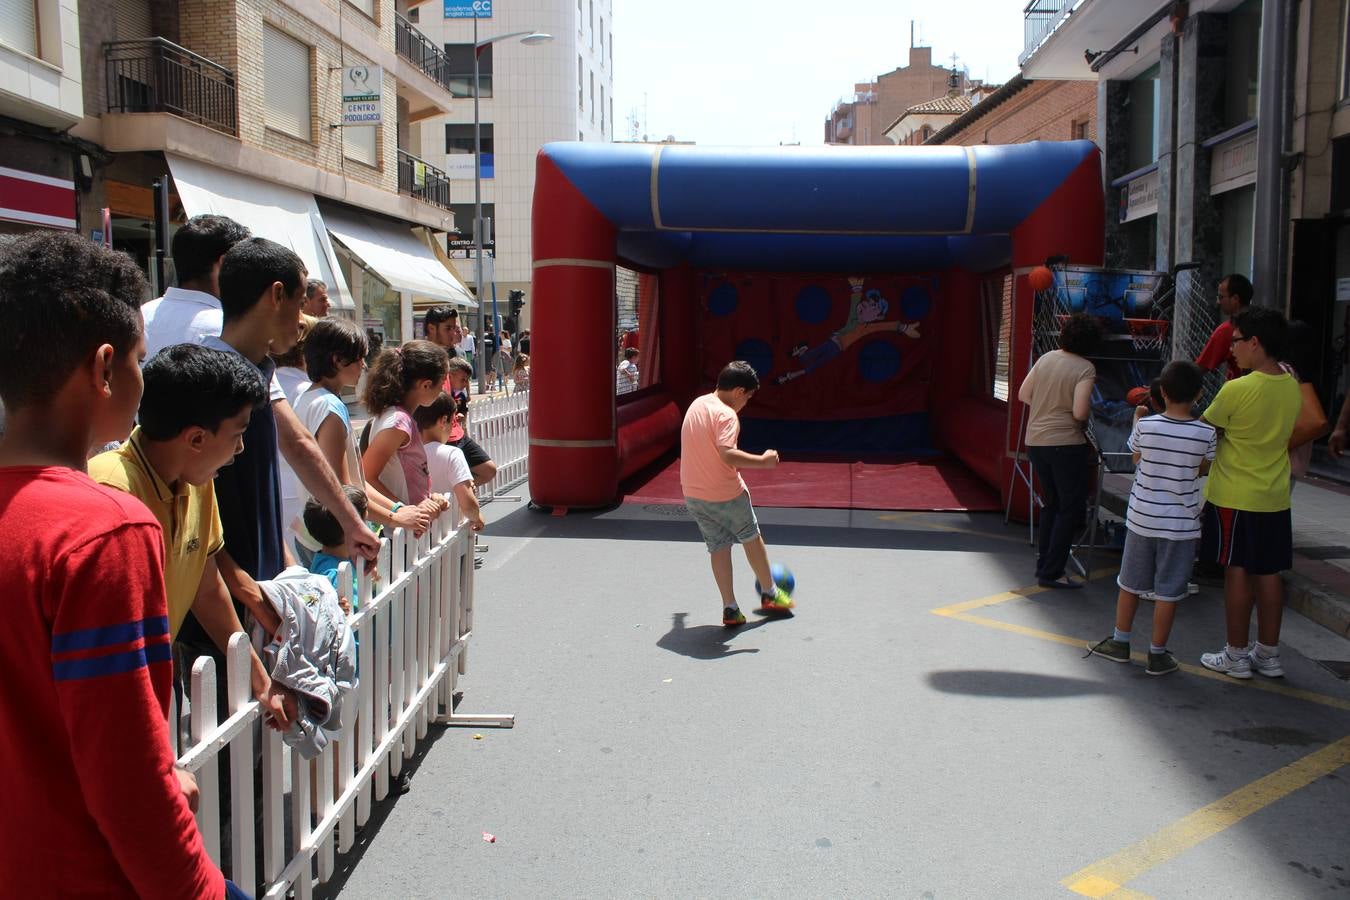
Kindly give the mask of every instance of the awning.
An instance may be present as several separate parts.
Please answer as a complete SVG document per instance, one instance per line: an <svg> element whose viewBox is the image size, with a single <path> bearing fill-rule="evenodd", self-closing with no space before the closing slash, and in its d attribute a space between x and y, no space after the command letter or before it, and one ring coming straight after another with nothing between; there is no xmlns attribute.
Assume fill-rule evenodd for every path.
<svg viewBox="0 0 1350 900"><path fill-rule="evenodd" d="M77 227L76 216L77 198L74 181L50 177L0 166L0 219L28 224L33 224L73 230Z"/></svg>
<svg viewBox="0 0 1350 900"><path fill-rule="evenodd" d="M322 279L327 285L331 302L336 309L355 310L353 302L313 195L277 184L263 181L188 159L166 154L177 191L188 215L213 214L228 216L250 229L253 234L279 243L292 249L304 262L310 277Z"/></svg>
<svg viewBox="0 0 1350 900"><path fill-rule="evenodd" d="M469 308L476 308L477 304L466 288L407 227L326 203L321 214L330 233L367 267L388 283L395 290L411 294L414 300L418 297L453 303Z"/></svg>

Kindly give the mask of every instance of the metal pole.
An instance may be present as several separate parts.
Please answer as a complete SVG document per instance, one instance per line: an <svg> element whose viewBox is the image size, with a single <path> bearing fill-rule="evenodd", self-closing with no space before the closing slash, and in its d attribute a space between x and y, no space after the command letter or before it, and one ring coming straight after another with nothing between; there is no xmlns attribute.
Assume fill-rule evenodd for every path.
<svg viewBox="0 0 1350 900"><path fill-rule="evenodd" d="M475 199L474 234L476 261L475 294L479 310L476 346L477 352L476 366L479 384L479 393L487 393L486 372L486 352L484 328L483 255L481 184L481 158L479 92L479 54L481 49L478 45L477 7L473 18L473 64Z"/></svg>

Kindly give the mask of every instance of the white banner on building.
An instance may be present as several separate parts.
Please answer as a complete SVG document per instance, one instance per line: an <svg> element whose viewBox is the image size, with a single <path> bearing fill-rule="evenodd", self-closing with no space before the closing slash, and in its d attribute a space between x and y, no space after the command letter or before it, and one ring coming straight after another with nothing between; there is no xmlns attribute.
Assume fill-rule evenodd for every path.
<svg viewBox="0 0 1350 900"><path fill-rule="evenodd" d="M1159 175L1156 168L1151 171L1136 178L1121 187L1120 221L1128 222L1156 214L1158 210Z"/></svg>
<svg viewBox="0 0 1350 900"><path fill-rule="evenodd" d="M1214 146L1211 151L1211 179L1210 194L1214 195L1256 183L1257 131L1251 131Z"/></svg>
<svg viewBox="0 0 1350 900"><path fill-rule="evenodd" d="M343 68L342 90L343 112L343 125L347 127L377 126L382 124L382 68L377 66L351 66Z"/></svg>

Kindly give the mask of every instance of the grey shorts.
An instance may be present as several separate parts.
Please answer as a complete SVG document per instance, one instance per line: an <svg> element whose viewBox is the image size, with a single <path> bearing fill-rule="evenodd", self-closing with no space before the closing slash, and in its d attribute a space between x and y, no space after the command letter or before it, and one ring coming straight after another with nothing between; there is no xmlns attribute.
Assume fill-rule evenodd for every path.
<svg viewBox="0 0 1350 900"><path fill-rule="evenodd" d="M749 542L760 535L758 524L748 490L730 501L716 502L684 497L686 506L697 523L710 553L714 553L735 544Z"/></svg>
<svg viewBox="0 0 1350 900"><path fill-rule="evenodd" d="M1199 539L1180 541L1139 535L1129 530L1126 537L1117 584L1122 589L1136 595L1150 593L1155 600L1174 602L1185 597L1199 546Z"/></svg>

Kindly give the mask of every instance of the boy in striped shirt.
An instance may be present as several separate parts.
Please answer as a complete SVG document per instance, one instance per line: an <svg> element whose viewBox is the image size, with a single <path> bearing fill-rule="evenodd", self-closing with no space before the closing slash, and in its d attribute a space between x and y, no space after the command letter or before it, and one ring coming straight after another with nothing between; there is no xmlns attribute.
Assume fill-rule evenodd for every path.
<svg viewBox="0 0 1350 900"><path fill-rule="evenodd" d="M1127 534L1118 580L1119 589L1114 634L1089 647L1089 654L1126 664L1130 659L1131 628L1141 594L1150 594L1156 601L1147 667L1148 675L1165 675L1178 669L1176 659L1165 649L1175 615L1175 602L1187 595L1187 586L1201 537L1200 514L1203 506L1199 482L1215 458L1217 433L1214 427L1193 417L1192 405L1202 389L1204 372L1192 362L1178 360L1165 366L1158 382L1166 407L1159 415L1146 415L1148 408L1140 406L1128 444L1137 467L1126 516Z"/></svg>

